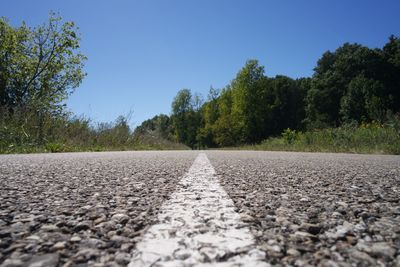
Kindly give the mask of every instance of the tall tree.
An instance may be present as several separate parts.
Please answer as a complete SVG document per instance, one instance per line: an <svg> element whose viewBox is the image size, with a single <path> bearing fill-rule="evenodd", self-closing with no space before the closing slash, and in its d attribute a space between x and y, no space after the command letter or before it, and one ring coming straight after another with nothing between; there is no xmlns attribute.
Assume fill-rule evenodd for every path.
<svg viewBox="0 0 400 267"><path fill-rule="evenodd" d="M270 134L276 135L281 133L284 129L288 128L295 129L301 129L303 118L304 120L304 105L303 101L304 97L303 93L299 87L295 80L285 76L276 76L272 81L273 91L273 95L274 99L270 111L271 112L270 119L268 122L272 127Z"/></svg>
<svg viewBox="0 0 400 267"><path fill-rule="evenodd" d="M0 85L0 103L11 108L19 106L21 107L32 105L38 109L55 110L59 107L72 91L74 88L78 87L85 75L86 74L82 71L84 62L87 58L78 51L80 38L76 28L73 22L67 22L63 23L61 18L51 14L48 23L32 29L26 27L25 24L18 28L14 29L10 27L5 19L0 19L0 66L1 70Z"/></svg>
<svg viewBox="0 0 400 267"><path fill-rule="evenodd" d="M354 121L358 122L374 120L382 122L384 120L387 107L387 99L383 94L385 90L383 84L379 81L371 79L367 79L364 75L360 75L350 81L347 92L341 99L340 112L343 122L349 122Z"/></svg>
<svg viewBox="0 0 400 267"><path fill-rule="evenodd" d="M28 66L29 55L26 51L26 45L30 39L31 32L25 24L18 28L14 28L10 26L6 18L0 18L0 104L2 107L6 107L10 109L15 106L22 100L23 96L21 88L24 73L27 72Z"/></svg>
<svg viewBox="0 0 400 267"><path fill-rule="evenodd" d="M215 89L211 87L208 94L207 101L203 105L201 109L201 125L198 134L197 138L201 146L210 147L215 147L216 145L214 138L214 127L219 115L218 99L221 91Z"/></svg>
<svg viewBox="0 0 400 267"><path fill-rule="evenodd" d="M242 142L247 142L251 143L259 141L261 137L261 131L263 124L262 98L261 93L262 93L261 82L264 77L264 67L259 65L257 60L248 60L245 66L240 70L231 84L232 92L232 118L236 123L237 131L240 135L239 137Z"/></svg>
<svg viewBox="0 0 400 267"><path fill-rule="evenodd" d="M387 88L386 94L392 96L390 103L390 109L394 112L400 112L400 39L392 34L387 42L383 48L383 56L385 60L386 64L384 71L385 77L384 81Z"/></svg>
<svg viewBox="0 0 400 267"><path fill-rule="evenodd" d="M220 146L231 146L236 145L240 143L240 139L237 124L237 122L232 119L232 109L233 101L232 92L231 88L228 86L222 90L221 94L218 99L218 118L213 125L212 130L213 128L213 138L214 142Z"/></svg>
<svg viewBox="0 0 400 267"><path fill-rule="evenodd" d="M200 102L202 101L199 95L193 97L191 91L188 89L181 89L177 94L173 101L172 106L172 113L171 117L175 131L175 136L177 141L181 142L193 148L197 145L197 136L198 130L200 126L201 120L201 115L199 110L201 106Z"/></svg>
<svg viewBox="0 0 400 267"><path fill-rule="evenodd" d="M328 52L324 54L317 64L311 85L311 88L308 92L307 101L307 121L310 126L337 126L341 124L344 118L340 114L342 99L349 91L349 86L352 80L361 75L368 79L375 80L381 80L384 76L384 62L381 54L379 50L370 48L357 44L352 44L346 43L334 52Z"/></svg>

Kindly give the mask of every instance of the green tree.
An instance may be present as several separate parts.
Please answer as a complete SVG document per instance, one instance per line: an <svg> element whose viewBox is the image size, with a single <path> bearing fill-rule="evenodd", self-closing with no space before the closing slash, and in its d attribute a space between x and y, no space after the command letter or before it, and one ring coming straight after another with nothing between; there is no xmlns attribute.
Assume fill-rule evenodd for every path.
<svg viewBox="0 0 400 267"><path fill-rule="evenodd" d="M318 62L313 77L310 90L307 95L307 104L306 108L308 125L312 127L337 126L342 122L340 114L342 99L348 92L350 82L356 77L363 74L367 79L380 80L384 78L384 61L381 52L377 49L370 49L364 46L357 44L350 44L346 43L334 52L326 52Z"/></svg>
<svg viewBox="0 0 400 267"><path fill-rule="evenodd" d="M375 120L382 122L385 118L387 103L386 105L387 99L382 93L384 92L384 85L379 81L365 78L363 75L359 75L350 82L348 88L346 95L342 97L341 102L340 113L344 122L349 122L354 121L358 122Z"/></svg>
<svg viewBox="0 0 400 267"><path fill-rule="evenodd" d="M140 136L149 134L156 137L160 137L164 139L171 139L172 137L172 127L170 118L167 115L163 114L159 114L148 120L142 122L140 126L136 127L134 134L136 136Z"/></svg>
<svg viewBox="0 0 400 267"><path fill-rule="evenodd" d="M176 140L194 148L198 145L197 134L200 127L201 119L200 109L201 105L201 97L198 95L194 97L189 89L181 89L177 94L172 103L172 113L171 117L175 134Z"/></svg>
<svg viewBox="0 0 400 267"><path fill-rule="evenodd" d="M384 70L384 80L385 86L388 90L384 93L392 98L388 104L390 110L395 113L400 111L400 39L392 35L389 40L384 46L382 51L384 59L386 64Z"/></svg>
<svg viewBox="0 0 400 267"><path fill-rule="evenodd" d="M220 91L215 89L211 86L208 96L207 101L203 105L200 112L201 116L201 126L198 132L197 139L201 146L210 147L215 147L216 145L214 138L214 132L213 128L219 116L218 98L219 98Z"/></svg>
<svg viewBox="0 0 400 267"><path fill-rule="evenodd" d="M177 94L172 103L172 114L171 116L175 133L176 140L183 143L187 143L188 139L188 113L192 111L193 109L191 105L191 101L192 95L190 89L181 89Z"/></svg>
<svg viewBox="0 0 400 267"><path fill-rule="evenodd" d="M36 105L40 108L45 108L51 110L56 109L81 82L85 75L82 69L86 57L78 52L80 38L73 22L69 22L61 23L61 18L51 14L50 18L48 23L32 29L28 28L23 24L20 28L14 29L10 27L5 19L0 19L0 29L1 33L0 40L0 67L2 71L1 80L1 103L10 107L19 106Z"/></svg>
<svg viewBox="0 0 400 267"><path fill-rule="evenodd" d="M51 12L48 23L34 28L29 28L24 24L18 28L12 28L4 18L0 20L0 103L3 111L7 110L11 116L17 112L24 113L25 121L20 124L24 125L28 121L37 123L33 128L36 128L39 142L43 142L46 119L60 114L63 110L65 101L69 95L81 82L86 74L82 71L86 58L78 51L80 38L76 27L73 22L62 23L62 19Z"/></svg>
<svg viewBox="0 0 400 267"><path fill-rule="evenodd" d="M232 118L235 122L236 131L239 133L239 139L243 142L253 143L259 141L262 136L261 130L263 127L263 110L261 81L265 78L264 73L264 67L259 65L257 60L248 60L245 66L240 70L231 84L232 92Z"/></svg>
<svg viewBox="0 0 400 267"><path fill-rule="evenodd" d="M28 27L24 24L18 28L14 28L10 26L6 18L0 18L0 106L11 108L21 101L23 97L21 89L23 76L28 68L28 55L26 52L26 44L31 38L31 33Z"/></svg>
<svg viewBox="0 0 400 267"><path fill-rule="evenodd" d="M218 118L212 126L214 144L215 143L220 146L231 146L236 145L240 143L238 128L236 123L232 118L232 107L233 103L232 90L228 85L225 89L223 89L217 101L218 103Z"/></svg>
<svg viewBox="0 0 400 267"><path fill-rule="evenodd" d="M268 134L276 135L280 134L283 130L288 128L293 129L301 129L304 118L304 93L295 80L285 76L277 76L273 79L271 79L271 84L273 88L273 101L270 107L270 114L268 122L270 131Z"/></svg>

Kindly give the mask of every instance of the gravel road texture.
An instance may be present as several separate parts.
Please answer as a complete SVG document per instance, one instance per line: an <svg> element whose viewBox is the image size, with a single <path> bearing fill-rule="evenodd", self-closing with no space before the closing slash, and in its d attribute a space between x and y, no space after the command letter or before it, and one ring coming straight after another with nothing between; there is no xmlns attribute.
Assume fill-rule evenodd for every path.
<svg viewBox="0 0 400 267"><path fill-rule="evenodd" d="M14 155L0 155L0 266L123 266L129 263L132 249L144 230L150 225L155 223L160 205L171 195L182 175L188 170L198 153L192 152L122 152Z"/></svg>
<svg viewBox="0 0 400 267"><path fill-rule="evenodd" d="M266 260L275 266L400 266L400 156L335 154L272 152L233 152L206 152L215 169L221 184L232 198L243 221L249 223L259 246L266 252Z"/></svg>
<svg viewBox="0 0 400 267"><path fill-rule="evenodd" d="M205 151L216 172L219 182L232 199L243 222L249 226L258 245L265 253L265 261L278 266L400 266L400 156L392 156L239 151ZM139 242L148 228L157 223L157 215L161 206L170 196L199 153L195 151L171 151L167 152L120 152L16 155L0 155L0 266L125 266L130 262L135 244Z"/></svg>

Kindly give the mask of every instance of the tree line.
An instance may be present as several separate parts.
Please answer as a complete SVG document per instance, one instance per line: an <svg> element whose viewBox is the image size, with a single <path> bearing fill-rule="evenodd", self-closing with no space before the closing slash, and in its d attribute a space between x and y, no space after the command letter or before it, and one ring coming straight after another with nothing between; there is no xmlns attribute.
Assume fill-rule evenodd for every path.
<svg viewBox="0 0 400 267"><path fill-rule="evenodd" d="M383 48L371 48L358 44L345 43L334 51L326 51L318 61L311 77L294 79L281 75L271 77L265 76L265 68L256 60L248 60L245 65L228 85L221 89L211 88L205 101L198 94L194 94L188 89L183 89L178 92L172 103L171 116L160 115L146 121L136 129L135 134L156 133L162 137L181 142L191 147L223 147L257 143L269 137L279 135L286 129L301 131L340 126L346 124L357 124L375 121L382 123L390 117L400 112L400 38L391 35Z"/></svg>

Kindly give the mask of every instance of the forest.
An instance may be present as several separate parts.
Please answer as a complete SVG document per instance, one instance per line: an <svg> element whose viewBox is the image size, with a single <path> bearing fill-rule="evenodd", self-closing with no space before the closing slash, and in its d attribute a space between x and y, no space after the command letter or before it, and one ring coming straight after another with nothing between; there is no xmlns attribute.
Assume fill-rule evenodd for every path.
<svg viewBox="0 0 400 267"><path fill-rule="evenodd" d="M160 149L177 149L186 148L199 149L250 146L264 143L264 149L272 149L267 144L275 138L282 138L286 145L293 145L306 137L306 145L297 150L305 150L312 145L311 139L317 134L324 136L328 134L334 142L333 146L339 147L344 142L352 142L356 139L354 133L363 128L372 133L363 137L373 145L382 141L386 148L380 149L385 153L400 153L400 38L391 35L383 48L371 48L355 43L345 43L334 51L326 51L316 63L313 76L295 79L282 75L269 77L264 67L255 59L248 60L228 85L219 89L210 87L206 100L199 94L185 88L178 91L171 105L170 115L161 114L145 121L133 130L129 126L129 116L121 116L111 123L93 123L89 118L79 117L67 111L66 100L81 83L86 75L84 65L87 59L79 50L80 35L74 22L63 22L61 18L52 13L48 22L32 29L25 24L13 28L5 18L0 18L0 152L5 153L49 151L53 152L93 150ZM341 129L345 129L350 136L340 139ZM294 149L286 146L281 149Z"/></svg>
<svg viewBox="0 0 400 267"><path fill-rule="evenodd" d="M173 101L171 115L159 115L145 122L136 129L136 133L158 132L160 136L181 142L193 148L240 146L246 144L256 144L271 137L282 135L288 138L298 132L345 127L376 126L392 128L394 141L400 139L398 126L400 107L400 39L391 35L383 48L372 49L360 44L345 43L334 51L326 51L317 62L312 77L293 79L283 75L268 77L265 72L265 67L260 65L258 61L253 59L248 61L227 86L221 89L210 88L207 98L204 102L199 94L194 94L188 89L180 90Z"/></svg>

